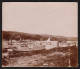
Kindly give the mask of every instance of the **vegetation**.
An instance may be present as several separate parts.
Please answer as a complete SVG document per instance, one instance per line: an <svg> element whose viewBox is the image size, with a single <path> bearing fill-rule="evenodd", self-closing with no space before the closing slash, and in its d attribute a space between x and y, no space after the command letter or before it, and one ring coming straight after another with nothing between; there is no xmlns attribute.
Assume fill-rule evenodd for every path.
<svg viewBox="0 0 80 69"><path fill-rule="evenodd" d="M51 41L55 40L60 41L65 41L69 40L74 41L79 39L75 37L71 37L57 36L48 35L44 34L45 35L41 34L40 35L38 34L32 34L19 32L16 32L12 31L14 32L10 31L3 31L3 39L8 40L12 39L13 41L13 39L18 40L20 40L20 38L23 39L38 40L40 41L44 40L47 40L50 36Z"/></svg>
<svg viewBox="0 0 80 69"><path fill-rule="evenodd" d="M65 47L55 48L48 50L41 50L35 51L25 52L21 52L15 51L14 50L13 55L9 55L10 58L6 60L6 59L3 58L2 61L2 65L5 65L6 66L10 64L11 65L16 67L16 62L17 64L18 65L26 67L29 66L29 62L30 64L30 65L34 67L34 66L38 66L39 68L39 66L48 67L68 67L69 65L69 58L70 60L70 65L73 67L77 67L78 65L77 66L78 62L78 48L75 46L71 47ZM45 66L43 65L46 64ZM31 61L28 61L29 60Z"/></svg>

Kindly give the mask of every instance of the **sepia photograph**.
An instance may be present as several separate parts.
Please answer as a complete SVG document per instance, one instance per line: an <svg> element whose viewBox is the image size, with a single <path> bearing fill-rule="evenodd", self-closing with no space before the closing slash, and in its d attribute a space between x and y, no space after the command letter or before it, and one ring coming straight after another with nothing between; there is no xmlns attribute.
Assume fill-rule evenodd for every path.
<svg viewBox="0 0 80 69"><path fill-rule="evenodd" d="M2 67L78 67L78 3L76 2L3 2L2 5Z"/></svg>

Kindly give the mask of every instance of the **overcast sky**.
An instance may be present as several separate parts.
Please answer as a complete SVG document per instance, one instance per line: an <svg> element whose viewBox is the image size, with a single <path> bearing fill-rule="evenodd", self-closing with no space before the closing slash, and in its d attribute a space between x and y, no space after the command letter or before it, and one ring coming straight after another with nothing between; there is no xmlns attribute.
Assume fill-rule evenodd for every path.
<svg viewBox="0 0 80 69"><path fill-rule="evenodd" d="M15 31L28 33L37 34L42 34L57 35L72 37L77 37L78 33L77 35L78 27L78 15L77 11L78 13L77 9L78 11L78 6L76 2L3 2L2 5L2 30L5 31Z"/></svg>

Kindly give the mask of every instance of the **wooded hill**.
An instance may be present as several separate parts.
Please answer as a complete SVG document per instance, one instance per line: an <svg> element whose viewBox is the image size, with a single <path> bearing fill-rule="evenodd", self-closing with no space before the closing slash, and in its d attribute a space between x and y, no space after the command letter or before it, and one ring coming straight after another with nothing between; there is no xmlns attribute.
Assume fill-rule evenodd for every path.
<svg viewBox="0 0 80 69"><path fill-rule="evenodd" d="M38 40L40 41L47 40L50 36L51 41L57 40L58 41L62 40L69 41L75 41L79 39L76 37L71 37L57 36L52 35L40 34L32 34L20 32L10 31L2 31L2 35L3 39L8 40L12 39L16 40L20 40L20 38L23 39Z"/></svg>

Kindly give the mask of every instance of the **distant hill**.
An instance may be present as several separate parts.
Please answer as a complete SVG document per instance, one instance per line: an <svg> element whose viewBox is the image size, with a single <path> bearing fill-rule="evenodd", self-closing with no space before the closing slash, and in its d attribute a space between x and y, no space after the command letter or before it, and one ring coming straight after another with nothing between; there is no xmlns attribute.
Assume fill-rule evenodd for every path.
<svg viewBox="0 0 80 69"><path fill-rule="evenodd" d="M2 31L3 35L3 39L8 40L12 39L19 40L21 39L19 38L24 39L37 40L42 41L43 40L47 40L50 36L51 41L55 40L59 40L57 41L62 40L67 40L65 41L69 40L67 41L71 40L69 41L75 41L79 39L76 37L71 37L57 36L44 34L32 34L20 32L10 31Z"/></svg>

